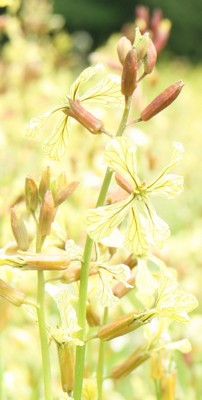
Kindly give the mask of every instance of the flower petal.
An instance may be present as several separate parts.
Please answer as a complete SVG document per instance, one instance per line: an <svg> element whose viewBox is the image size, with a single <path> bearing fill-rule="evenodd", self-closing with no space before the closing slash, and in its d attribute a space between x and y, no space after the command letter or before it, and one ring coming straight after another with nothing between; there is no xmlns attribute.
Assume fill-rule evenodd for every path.
<svg viewBox="0 0 202 400"><path fill-rule="evenodd" d="M125 233L124 247L125 247L134 254L139 255L145 254L148 250L149 244L148 244L146 228L145 222L146 222L144 218L138 211L135 206L134 204L130 212L128 226L127 224L127 229Z"/></svg>
<svg viewBox="0 0 202 400"><path fill-rule="evenodd" d="M54 114L56 112L62 110L60 109L64 109L64 105L59 105L54 107L48 111L33 118L30 121L27 128L27 135L30 137L34 137L40 133L43 128L45 123L46 123L50 116Z"/></svg>
<svg viewBox="0 0 202 400"><path fill-rule="evenodd" d="M58 123L53 131L52 135L50 137L43 146L44 151L46 152L51 159L56 160L60 160L64 154L68 140L68 116L64 114L63 114Z"/></svg>
<svg viewBox="0 0 202 400"><path fill-rule="evenodd" d="M97 65L93 66L87 68L83 70L79 76L73 83L70 88L70 98L74 100L77 96L77 93L79 89L81 89L82 86L97 73L105 71L105 68L103 64L95 64Z"/></svg>
<svg viewBox="0 0 202 400"><path fill-rule="evenodd" d="M170 234L170 231L168 226L166 222L164 221L157 215L155 210L151 203L147 200L147 202L144 202L146 214L147 214L148 228L148 240L151 245L154 245L160 248L164 245L165 242L168 238Z"/></svg>
<svg viewBox="0 0 202 400"><path fill-rule="evenodd" d="M171 199L175 197L180 194L183 190L183 185L184 181L183 177L175 174L166 174L160 179L156 181L154 185L150 186L150 190L149 191L152 196L160 196L166 198Z"/></svg>
<svg viewBox="0 0 202 400"><path fill-rule="evenodd" d="M115 171L120 173L134 188L134 190L140 185L140 181L137 175L136 154L136 148L133 143L129 138L125 137L120 137L122 138L117 138L109 141L105 154L105 160L109 167Z"/></svg>
<svg viewBox="0 0 202 400"><path fill-rule="evenodd" d="M80 101L82 102L86 102L101 105L103 106L112 108L113 107L122 106L123 104L124 98L122 94L121 93L121 81L119 76L114 74L108 74L94 86L86 92L81 96L80 97Z"/></svg>

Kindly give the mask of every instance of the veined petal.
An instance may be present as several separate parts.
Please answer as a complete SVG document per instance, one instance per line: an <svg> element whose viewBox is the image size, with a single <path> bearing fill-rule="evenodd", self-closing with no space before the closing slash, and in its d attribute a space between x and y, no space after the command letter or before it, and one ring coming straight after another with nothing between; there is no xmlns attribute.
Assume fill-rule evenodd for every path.
<svg viewBox="0 0 202 400"><path fill-rule="evenodd" d="M183 189L184 178L181 176L174 174L166 174L160 179L156 181L154 185L150 186L150 189L146 193L150 192L150 195L155 196L160 196L166 198L171 199L182 193Z"/></svg>
<svg viewBox="0 0 202 400"><path fill-rule="evenodd" d="M151 245L155 245L160 248L164 245L165 241L169 238L170 232L169 227L165 221L164 221L157 215L155 210L151 203L147 200L147 202L144 202L146 214L147 214L148 228L148 240Z"/></svg>
<svg viewBox="0 0 202 400"><path fill-rule="evenodd" d="M105 160L109 167L115 171L120 173L134 188L134 190L140 185L140 181L137 175L136 154L136 148L133 143L129 138L125 137L121 137L119 138L113 139L108 143L107 148L105 152Z"/></svg>
<svg viewBox="0 0 202 400"><path fill-rule="evenodd" d="M51 159L56 160L60 160L64 154L68 140L68 116L64 114L63 114L58 123L53 131L52 135L50 137L43 146L44 151L48 154Z"/></svg>
<svg viewBox="0 0 202 400"><path fill-rule="evenodd" d="M96 241L98 241L103 238L108 237L113 230L115 228L121 223L128 213L134 202L134 194L127 196L127 198L121 202L107 206L100 207L92 209L87 212L86 222L87 230L90 236Z"/></svg>
<svg viewBox="0 0 202 400"><path fill-rule="evenodd" d="M59 105L54 107L48 111L38 116L31 119L28 125L27 130L27 135L31 137L34 137L40 133L43 128L45 123L46 123L50 116L54 114L55 112L60 111L65 108L64 105Z"/></svg>
<svg viewBox="0 0 202 400"><path fill-rule="evenodd" d="M124 105L123 104L124 98L122 94L121 93L121 85L120 87L121 82L120 78L118 75L112 74L108 74L94 86L86 92L81 96L80 95L80 100L81 102L85 102L102 105L106 107L111 107L109 108L120 106Z"/></svg>
<svg viewBox="0 0 202 400"><path fill-rule="evenodd" d="M101 305L103 307L114 307L118 305L120 301L113 293L112 289L108 280L107 274L103 271L103 273L100 273L99 276L99 282L98 280L99 288L97 294L97 303Z"/></svg>
<svg viewBox="0 0 202 400"><path fill-rule="evenodd" d="M147 238L147 233L146 228L147 230L146 222L143 216L138 212L138 211L134 204L130 211L129 220L125 234L124 247L125 247L134 254L139 255L145 254L148 250L149 244Z"/></svg>
<svg viewBox="0 0 202 400"><path fill-rule="evenodd" d="M150 307L153 303L153 296L158 286L157 282L152 275L149 269L145 260L141 258L138 259L138 264L136 268L136 277L135 282L139 293L137 295L138 297L146 307Z"/></svg>
<svg viewBox="0 0 202 400"><path fill-rule="evenodd" d="M111 277L119 282L123 283L124 285L128 286L127 282L130 277L130 269L127 265L123 264L115 265L108 265L102 264L98 267L102 270L102 269L107 273L111 275Z"/></svg>
<svg viewBox="0 0 202 400"><path fill-rule="evenodd" d="M70 98L74 100L75 100L78 91L82 86L84 84L96 74L101 72L105 71L105 68L103 64L95 64L97 65L93 66L87 68L83 70L79 76L73 83L70 88Z"/></svg>

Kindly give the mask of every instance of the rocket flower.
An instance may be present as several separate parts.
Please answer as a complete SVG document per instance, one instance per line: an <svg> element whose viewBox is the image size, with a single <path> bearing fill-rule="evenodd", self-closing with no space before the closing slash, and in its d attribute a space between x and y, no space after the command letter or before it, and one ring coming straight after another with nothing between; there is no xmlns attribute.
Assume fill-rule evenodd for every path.
<svg viewBox="0 0 202 400"><path fill-rule="evenodd" d="M126 137L122 137L111 140L108 144L105 154L105 160L109 167L116 173L115 177L117 182L125 192L124 199L114 204L109 205L92 209L87 212L86 224L88 233L95 241L99 241L109 236L115 228L123 222L125 226L123 246L136 255L146 254L151 246L161 247L168 238L170 233L168 225L157 215L151 201L151 197L160 196L166 198L171 199L180 194L183 189L183 177L175 174L169 174L170 170L176 166L181 159L183 147L180 143L176 142L173 143L174 150L170 162L151 183L147 184L139 180L136 158L136 146Z"/></svg>
<svg viewBox="0 0 202 400"><path fill-rule="evenodd" d="M69 122L69 118L74 118L92 133L96 134L104 132L107 133L104 129L102 122L82 106L88 104L104 106L105 107L115 107L123 105L123 97L120 90L120 76L113 74L106 74L95 84L90 89L86 89L86 85L90 79L97 75L97 74L104 73L105 68L102 64L98 64L82 71L78 78L72 83L69 94L65 96L62 102L46 112L34 118L32 118L28 126L28 135L33 137L40 133L46 128L48 129L51 125L48 124L48 121L53 127L53 131L44 144L44 151L48 154L51 159L60 159L64 154L68 142Z"/></svg>

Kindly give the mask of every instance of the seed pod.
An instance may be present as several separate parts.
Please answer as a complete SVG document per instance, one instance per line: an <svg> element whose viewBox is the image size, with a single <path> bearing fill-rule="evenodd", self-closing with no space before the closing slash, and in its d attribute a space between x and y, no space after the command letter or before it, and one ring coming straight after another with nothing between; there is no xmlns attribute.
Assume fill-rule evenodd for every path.
<svg viewBox="0 0 202 400"><path fill-rule="evenodd" d="M124 62L122 74L121 83L121 90L122 94L128 97L130 97L133 93L137 85L137 77L138 63L136 51L132 48L127 54Z"/></svg>
<svg viewBox="0 0 202 400"><path fill-rule="evenodd" d="M48 165L43 172L40 180L39 187L39 193L42 199L46 191L50 188L50 184L51 174L50 168Z"/></svg>
<svg viewBox="0 0 202 400"><path fill-rule="evenodd" d="M29 247L29 240L27 230L23 219L22 216L17 214L16 209L15 207L11 209L11 215L10 213L11 219L11 226L13 234L20 250L26 251Z"/></svg>
<svg viewBox="0 0 202 400"><path fill-rule="evenodd" d="M54 219L55 213L54 201L53 199L52 192L49 190L47 190L44 196L40 211L39 220L39 232L42 237L45 236L49 235L51 230L51 225Z"/></svg>
<svg viewBox="0 0 202 400"><path fill-rule="evenodd" d="M36 253L36 254L30 255L31 254L27 255L24 256L25 262L25 266L23 266L23 269L38 270L63 270L67 268L71 262L71 261L67 256L59 255L55 255L49 254L51 255Z"/></svg>
<svg viewBox="0 0 202 400"><path fill-rule="evenodd" d="M97 118L95 117L82 106L78 100L76 101L71 100L73 99L68 98L70 107L70 111L72 112L71 116L75 119L91 132L91 133L95 134L102 133L100 132L103 127L103 122Z"/></svg>
<svg viewBox="0 0 202 400"><path fill-rule="evenodd" d="M133 192L133 188L131 184L118 173L115 174L115 179L118 185L128 193L131 194Z"/></svg>
<svg viewBox="0 0 202 400"><path fill-rule="evenodd" d="M74 181L69 184L65 186L60 189L59 189L54 198L54 202L56 208L57 207L67 199L74 191L78 185L79 183L79 181Z"/></svg>
<svg viewBox="0 0 202 400"><path fill-rule="evenodd" d="M150 74L153 70L154 66L155 66L157 58L157 52L155 47L151 39L149 38L148 42L148 46L146 55L144 59L144 74Z"/></svg>
<svg viewBox="0 0 202 400"><path fill-rule="evenodd" d="M181 91L184 84L182 80L178 81L167 88L156 97L141 113L140 118L140 120L146 121L150 119L168 106L175 100Z"/></svg>
<svg viewBox="0 0 202 400"><path fill-rule="evenodd" d="M38 205L38 188L36 182L32 178L28 176L25 181L25 195L27 211L28 209L30 212L34 212L37 209Z"/></svg>
<svg viewBox="0 0 202 400"><path fill-rule="evenodd" d="M118 57L121 64L123 65L127 54L131 49L131 41L124 36L123 37L122 36L118 42L117 47L117 49Z"/></svg>
<svg viewBox="0 0 202 400"><path fill-rule="evenodd" d="M11 303L17 306L21 306L22 305L24 301L25 295L24 293L14 288L2 280L0 278L0 296L2 297Z"/></svg>
<svg viewBox="0 0 202 400"><path fill-rule="evenodd" d="M72 343L68 343L59 344L58 347L58 353L60 368L61 380L62 390L66 393L70 392L73 390L74 384L74 377L75 357L75 348Z"/></svg>
<svg viewBox="0 0 202 400"><path fill-rule="evenodd" d="M138 349L134 351L126 360L114 368L112 372L111 378L114 379L118 379L126 376L140 365L150 357L151 356L147 353L141 353L141 348Z"/></svg>

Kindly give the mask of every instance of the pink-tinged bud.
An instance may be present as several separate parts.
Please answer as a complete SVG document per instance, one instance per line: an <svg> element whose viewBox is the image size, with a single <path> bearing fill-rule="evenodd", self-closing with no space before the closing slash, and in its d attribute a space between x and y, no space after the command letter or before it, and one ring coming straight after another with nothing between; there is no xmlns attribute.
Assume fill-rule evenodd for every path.
<svg viewBox="0 0 202 400"><path fill-rule="evenodd" d="M150 355L147 353L141 353L141 347L134 352L123 362L113 369L112 373L111 378L116 380L126 376L130 373L140 365L148 359L149 359Z"/></svg>
<svg viewBox="0 0 202 400"><path fill-rule="evenodd" d="M149 38L148 42L148 46L146 55L144 59L144 74L150 74L153 70L153 69L156 64L157 56L157 52L155 47L151 39Z"/></svg>
<svg viewBox="0 0 202 400"><path fill-rule="evenodd" d="M133 289L134 289L135 285L135 278L136 274L134 269L132 272L131 270L131 275L129 279L127 280L127 284L131 285L129 286L131 287L126 287L126 285L121 282L119 282L114 286L112 290L113 290L113 294L119 298L121 298L125 296L127 294Z"/></svg>
<svg viewBox="0 0 202 400"><path fill-rule="evenodd" d="M170 20L166 19L164 19L160 24L156 33L156 34L153 39L153 42L158 53L163 50L168 40L170 33L171 28L171 24Z"/></svg>
<svg viewBox="0 0 202 400"><path fill-rule="evenodd" d="M115 179L118 185L124 190L128 193L131 194L133 192L133 188L131 184L124 178L118 173L115 174Z"/></svg>
<svg viewBox="0 0 202 400"><path fill-rule="evenodd" d="M44 196L40 211L39 220L39 233L41 236L42 237L49 235L51 230L51 226L54 219L55 213L55 209L54 202L52 194L53 193L49 190L47 190Z"/></svg>
<svg viewBox="0 0 202 400"><path fill-rule="evenodd" d="M73 99L68 98L69 103L70 107L70 116L75 119L91 132L91 133L96 134L100 133L103 128L103 122L97 118L95 117L82 106L78 100L76 101L71 100Z"/></svg>
<svg viewBox="0 0 202 400"><path fill-rule="evenodd" d="M118 41L117 47L117 51L119 60L122 65L123 65L127 54L131 49L131 41L124 36Z"/></svg>
<svg viewBox="0 0 202 400"><path fill-rule="evenodd" d="M73 390L74 384L74 379L75 359L75 347L72 343L68 342L62 344L58 344L58 353L60 368L61 380L62 390L66 393L70 392Z"/></svg>
<svg viewBox="0 0 202 400"><path fill-rule="evenodd" d="M18 215L17 211L16 213L16 209L15 207L11 209L10 218L11 216L11 226L13 234L20 250L26 251L29 247L29 240L27 230L23 219L21 215Z"/></svg>
<svg viewBox="0 0 202 400"><path fill-rule="evenodd" d="M49 254L51 255L36 253L37 254L30 255L26 255L24 256L25 264L22 269L31 270L63 270L67 268L71 262L71 261L67 256L59 255L55 255Z"/></svg>
<svg viewBox="0 0 202 400"><path fill-rule="evenodd" d="M64 202L67 198L71 196L71 195L75 190L77 187L79 183L78 181L74 181L70 183L71 184L65 186L58 190L55 196L54 197L54 201L55 207L57 207Z"/></svg>
<svg viewBox="0 0 202 400"><path fill-rule="evenodd" d="M140 118L140 120L146 121L150 119L164 109L170 105L177 97L181 91L184 85L183 81L181 80L178 81L167 88L156 97L141 113Z"/></svg>
<svg viewBox="0 0 202 400"><path fill-rule="evenodd" d="M92 327L99 326L100 324L100 318L99 316L93 308L91 304L89 304L87 305L86 314L86 318L89 326Z"/></svg>
<svg viewBox="0 0 202 400"><path fill-rule="evenodd" d="M149 23L150 16L149 15L149 8L142 5L138 5L135 9L136 19L136 24L140 29L141 32L144 32L147 27L148 27Z"/></svg>
<svg viewBox="0 0 202 400"><path fill-rule="evenodd" d="M128 97L130 97L133 93L137 85L137 79L138 61L136 51L137 50L131 49L127 54L124 62L122 74L121 83L121 90L122 94Z"/></svg>
<svg viewBox="0 0 202 400"><path fill-rule="evenodd" d="M22 292L18 290L17 290L2 280L0 278L0 296L2 297L11 303L17 306L21 306L24 302L25 294Z"/></svg>
<svg viewBox="0 0 202 400"><path fill-rule="evenodd" d="M137 266L138 262L137 258L134 256L135 255L131 253L123 262L123 264L127 265L131 270L135 267Z"/></svg>
<svg viewBox="0 0 202 400"><path fill-rule="evenodd" d="M46 192L50 187L51 173L50 168L48 165L43 172L40 180L39 187L39 193L42 199Z"/></svg>
<svg viewBox="0 0 202 400"><path fill-rule="evenodd" d="M38 188L36 182L32 178L28 176L25 181L25 194L26 206L28 211L33 212L37 209L38 205Z"/></svg>
<svg viewBox="0 0 202 400"><path fill-rule="evenodd" d="M158 8L154 10L151 18L151 22L150 23L151 29L154 35L155 35L158 29L159 25L162 20L163 14L162 15L162 10Z"/></svg>

